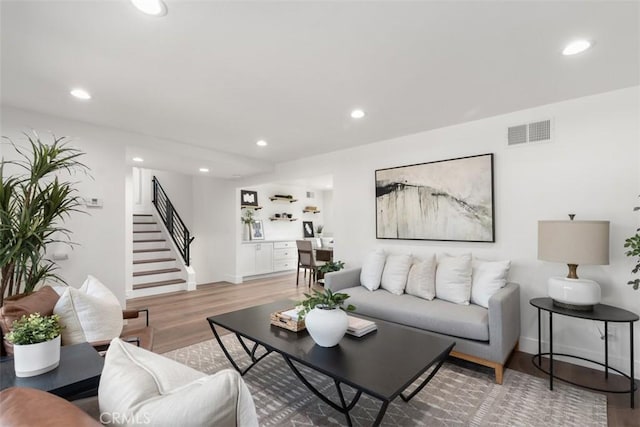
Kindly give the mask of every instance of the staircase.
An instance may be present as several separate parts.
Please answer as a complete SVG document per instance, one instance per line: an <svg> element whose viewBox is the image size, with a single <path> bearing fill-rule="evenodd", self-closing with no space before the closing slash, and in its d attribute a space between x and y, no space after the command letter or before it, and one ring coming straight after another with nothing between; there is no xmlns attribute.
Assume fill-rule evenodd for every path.
<svg viewBox="0 0 640 427"><path fill-rule="evenodd" d="M186 290L188 274L181 260L174 250L171 242L153 214L134 214L133 219L133 290L131 294L132 298Z"/></svg>

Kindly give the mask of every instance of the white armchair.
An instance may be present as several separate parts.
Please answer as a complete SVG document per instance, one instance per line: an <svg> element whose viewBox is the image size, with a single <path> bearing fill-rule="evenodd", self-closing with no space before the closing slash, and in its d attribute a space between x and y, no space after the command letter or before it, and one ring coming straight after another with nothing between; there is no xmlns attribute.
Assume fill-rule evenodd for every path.
<svg viewBox="0 0 640 427"><path fill-rule="evenodd" d="M117 338L112 341L106 355L105 364L100 383L98 398L101 416L101 422L116 425L130 425L142 423L155 426L258 426L255 408L251 395L241 376L235 370L224 370L209 376L162 356L126 343Z"/></svg>

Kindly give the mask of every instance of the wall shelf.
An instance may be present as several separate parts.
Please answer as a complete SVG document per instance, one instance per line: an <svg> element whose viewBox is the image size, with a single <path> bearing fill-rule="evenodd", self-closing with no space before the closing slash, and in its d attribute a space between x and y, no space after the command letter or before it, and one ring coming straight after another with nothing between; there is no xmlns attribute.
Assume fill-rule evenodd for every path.
<svg viewBox="0 0 640 427"><path fill-rule="evenodd" d="M272 221L286 221L288 222L297 221L298 218L282 218L270 217L269 219Z"/></svg>
<svg viewBox="0 0 640 427"><path fill-rule="evenodd" d="M241 209L249 209L258 210L264 208L261 206L245 205L241 205Z"/></svg>
<svg viewBox="0 0 640 427"><path fill-rule="evenodd" d="M303 209L303 212L306 213L314 213L312 214L320 213L320 210L314 210L306 209L307 208Z"/></svg>
<svg viewBox="0 0 640 427"><path fill-rule="evenodd" d="M281 202L286 202L293 203L299 201L296 199L286 197L276 196L270 196L269 198L272 202L276 201Z"/></svg>

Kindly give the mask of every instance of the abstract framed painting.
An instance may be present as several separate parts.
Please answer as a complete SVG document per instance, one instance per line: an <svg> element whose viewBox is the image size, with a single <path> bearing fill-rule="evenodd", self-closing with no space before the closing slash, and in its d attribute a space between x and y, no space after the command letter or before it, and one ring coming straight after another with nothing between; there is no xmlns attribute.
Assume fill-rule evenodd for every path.
<svg viewBox="0 0 640 427"><path fill-rule="evenodd" d="M377 170L375 172L376 198L376 238L384 239L454 241L477 242L495 242L494 214L493 165L493 153Z"/></svg>

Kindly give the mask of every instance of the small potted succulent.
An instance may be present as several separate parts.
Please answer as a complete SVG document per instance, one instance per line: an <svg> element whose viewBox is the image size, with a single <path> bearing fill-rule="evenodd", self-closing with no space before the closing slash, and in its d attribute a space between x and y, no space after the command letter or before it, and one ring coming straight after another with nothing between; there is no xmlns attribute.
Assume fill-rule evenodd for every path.
<svg viewBox="0 0 640 427"><path fill-rule="evenodd" d="M338 344L346 332L348 327L348 318L345 311L354 311L356 307L350 304L345 307L345 302L350 296L344 293L335 293L328 289L322 291L314 290L312 294L305 294L306 299L300 302L302 309L298 312L299 316L305 320L306 327L313 340L321 347L332 347Z"/></svg>
<svg viewBox="0 0 640 427"><path fill-rule="evenodd" d="M29 377L42 374L54 369L58 366L60 358L61 332L62 328L58 315L42 316L38 313L33 313L28 316L24 315L21 319L14 321L11 330L6 336L6 340L13 344L15 373L17 377Z"/></svg>

